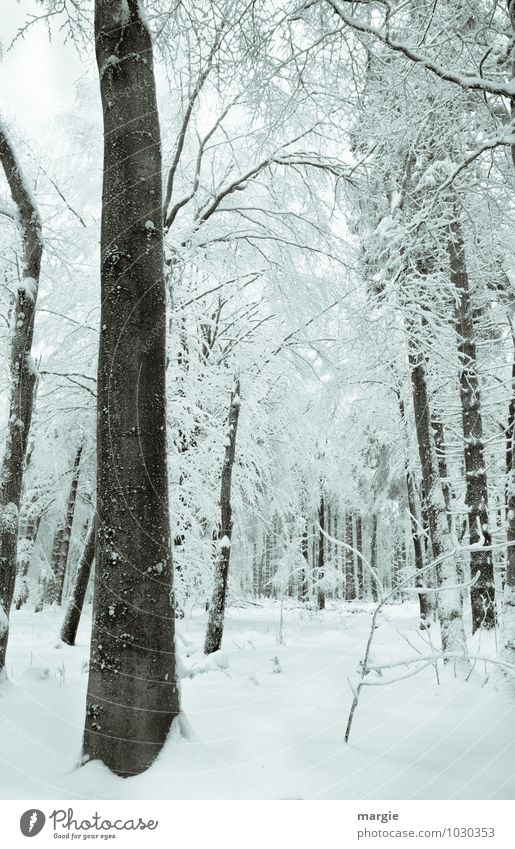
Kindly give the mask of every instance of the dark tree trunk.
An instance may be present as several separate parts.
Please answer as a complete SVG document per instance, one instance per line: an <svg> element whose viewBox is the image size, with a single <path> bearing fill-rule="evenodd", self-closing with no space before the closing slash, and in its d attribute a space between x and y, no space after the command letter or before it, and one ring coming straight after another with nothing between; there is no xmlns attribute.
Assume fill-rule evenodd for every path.
<svg viewBox="0 0 515 849"><path fill-rule="evenodd" d="M37 209L25 182L21 168L6 132L0 121L0 159L16 209L22 238L23 250L22 279L17 288L13 313L10 358L10 398L6 442L0 478L0 674L4 670L9 630L9 618L16 578L18 519L22 490L24 466L32 418L35 377L36 372L31 356L35 314L42 255L41 223Z"/></svg>
<svg viewBox="0 0 515 849"><path fill-rule="evenodd" d="M84 741L84 760L99 759L118 775L127 776L145 771L161 751L174 718L179 714L179 694L176 682L166 443L165 353L166 309L164 280L161 147L150 32L142 19L138 0L95 1L95 39L104 121L104 170L101 239L101 303L97 422L97 527L92 639Z"/></svg>
<svg viewBox="0 0 515 849"><path fill-rule="evenodd" d="M61 640L70 646L74 646L88 584L95 555L95 517L89 528L81 557L76 570L64 620L61 630Z"/></svg>
<svg viewBox="0 0 515 849"><path fill-rule="evenodd" d="M455 309L455 318L460 368L459 376L464 446L464 455L466 479L466 491L465 500L468 510L469 543L472 548L470 555L471 574L481 573L479 579L471 589L472 621L473 634L480 626L491 630L496 623L493 559L491 550L484 549L492 544L489 526L487 478L483 437L480 385L477 367L475 336L471 300L470 284L466 267L463 237L459 221L455 219L451 224L448 245L451 280L456 290L457 298Z"/></svg>
<svg viewBox="0 0 515 849"><path fill-rule="evenodd" d="M503 599L503 610L502 623L503 627L502 638L502 654L509 663L515 664L515 461L515 453L512 453L512 464L509 477L507 510L507 550L506 557L507 561L506 578ZM512 434L512 438L515 442L515 425Z"/></svg>
<svg viewBox="0 0 515 849"><path fill-rule="evenodd" d="M240 407L240 382L236 378L231 396L230 402L224 459L222 471L220 500L221 518L215 564L213 591L209 612L204 649L205 654L209 654L220 649L222 642L230 560L230 550L233 524L232 519L231 488L236 446L237 431Z"/></svg>
<svg viewBox="0 0 515 849"><path fill-rule="evenodd" d="M355 578L354 571L354 552L348 548L345 548L346 578L346 592L345 596L347 601L355 600L356 596ZM348 511L345 514L345 544L354 548L353 531L353 519L352 512Z"/></svg>
<svg viewBox="0 0 515 849"><path fill-rule="evenodd" d="M362 557L363 555L363 526L361 514L356 514L356 550L361 556L357 556L357 598L363 601L365 593L364 568Z"/></svg>
<svg viewBox="0 0 515 849"><path fill-rule="evenodd" d="M409 358L413 396L413 405L420 461L422 470L425 505L433 553L436 563L436 571L438 588L437 607L441 631L442 647L444 651L463 650L466 646L462 615L461 596L457 583L455 556L450 536L444 498L440 481L436 451L431 423L431 416L427 386L426 363L422 354L414 349L415 341L410 334L409 341Z"/></svg>
<svg viewBox="0 0 515 849"><path fill-rule="evenodd" d="M508 424L507 443L507 462L509 458L507 493L507 560L506 579L503 598L503 623L502 654L508 662L515 664L515 449L515 423L512 418L511 430ZM508 6L510 17L512 32L515 35L515 0L510 0ZM514 396L512 396L510 406L509 419L515 414L515 406ZM512 118L515 118L515 98L513 98L511 105ZM515 144L511 146L512 160L515 168ZM515 380L515 359L512 374ZM515 72L515 60L512 68Z"/></svg>
<svg viewBox="0 0 515 849"><path fill-rule="evenodd" d="M512 329L512 335L514 348L512 364L512 370L511 395L508 410L508 418L506 430L506 504L508 504L510 492L511 471L513 466L515 422L515 334Z"/></svg>
<svg viewBox="0 0 515 849"><path fill-rule="evenodd" d="M406 469L405 473L406 481L408 508L410 515L411 538L412 537L415 561L415 586L420 588L428 585L428 576L424 570L425 563L422 539L423 531L420 521L417 514L416 491L412 474L406 461ZM431 609L427 593L418 593L420 616L420 626L422 629L430 627L431 621Z"/></svg>
<svg viewBox="0 0 515 849"><path fill-rule="evenodd" d="M422 587L428 584L428 575L423 571L425 563L423 541L424 530L422 521L422 517L418 517L416 493L415 485L410 466L408 454L406 449L404 465L408 508L410 519L410 526L414 552L415 564L415 587ZM420 616L420 628L422 629L430 627L431 614L428 596L424 593L418 593ZM405 439L407 439L407 428L404 403L399 395L399 411Z"/></svg>
<svg viewBox="0 0 515 849"><path fill-rule="evenodd" d="M441 418L433 416L431 422L435 443L439 474L445 503L449 530L452 531L452 518L451 495L450 485L448 479L448 473L445 443L445 431L443 422Z"/></svg>
<svg viewBox="0 0 515 849"><path fill-rule="evenodd" d="M309 569L309 548L308 525L307 519L305 522L301 540L301 553L306 565L301 569L300 582L300 591L299 595L301 601L307 601L309 597L308 575Z"/></svg>
<svg viewBox="0 0 515 849"><path fill-rule="evenodd" d="M370 565L373 572L371 572L371 586L372 598L374 602L378 602L379 598L377 582L375 576L378 568L377 551L378 514L375 511L372 515L371 544Z"/></svg>
<svg viewBox="0 0 515 849"><path fill-rule="evenodd" d="M335 598L341 598L341 582L340 578L341 558L341 546L334 544L334 559L333 568L336 579ZM335 511L333 519L333 528L332 532L335 539L339 539L338 535L339 533L339 520L338 513Z"/></svg>
<svg viewBox="0 0 515 849"><path fill-rule="evenodd" d="M317 606L319 610L325 609L325 593L323 587L325 572L325 548L324 541L325 519L325 502L323 492L321 492L318 515L318 520L320 528L318 543L317 581Z"/></svg>
<svg viewBox="0 0 515 849"><path fill-rule="evenodd" d="M69 491L65 521L63 527L56 531L53 544L51 564L52 576L48 583L47 601L51 603L55 602L60 605L62 604L63 592L66 571L76 502L80 472L80 463L83 447L82 441L76 452Z"/></svg>

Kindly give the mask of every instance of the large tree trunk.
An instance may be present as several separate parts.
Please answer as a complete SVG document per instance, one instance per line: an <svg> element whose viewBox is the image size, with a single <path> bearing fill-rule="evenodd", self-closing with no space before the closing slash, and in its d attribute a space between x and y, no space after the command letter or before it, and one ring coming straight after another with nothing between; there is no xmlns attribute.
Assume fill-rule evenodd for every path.
<svg viewBox="0 0 515 849"><path fill-rule="evenodd" d="M484 549L492 544L489 526L487 479L483 435L480 387L478 374L474 328L469 280L465 260L465 249L459 220L453 220L450 226L450 237L448 243L451 280L456 290L455 318L460 368L459 378L464 445L464 455L466 478L466 491L465 500L468 511L469 542L471 547L470 562L472 576L480 572L479 580L471 589L472 621L473 633L482 626L488 629L494 628L496 619L493 562L492 551Z"/></svg>
<svg viewBox="0 0 515 849"><path fill-rule="evenodd" d="M444 497L440 480L434 437L431 425L431 415L427 387L426 362L422 354L414 349L416 343L410 333L409 340L409 358L413 397L413 404L419 453L422 472L425 504L433 553L435 559L438 588L437 601L437 609L441 632L442 647L444 651L465 650L466 645L462 614L461 597L460 591L457 587L456 556L450 536Z"/></svg>
<svg viewBox="0 0 515 849"><path fill-rule="evenodd" d="M92 567L95 556L95 523L95 516L87 533L83 551L76 570L64 620L61 630L61 640L71 646L75 645L76 637Z"/></svg>
<svg viewBox="0 0 515 849"><path fill-rule="evenodd" d="M0 478L0 674L4 670L9 630L9 618L16 578L18 519L22 491L24 464L31 424L36 370L31 356L35 313L41 264L42 250L41 226L39 214L25 180L6 130L0 121L0 158L14 203L17 209L17 217L21 232L23 249L22 278L18 285L14 303L10 358L10 395L6 442Z"/></svg>
<svg viewBox="0 0 515 849"><path fill-rule="evenodd" d="M84 739L84 760L99 759L118 775L127 776L145 771L161 751L172 723L180 709L175 664L171 545L169 519L166 441L165 354L166 314L163 254L162 174L160 133L156 98L151 38L137 0L95 0L95 34L104 124L104 170L101 239L101 301L97 428L97 528L92 641Z"/></svg>
<svg viewBox="0 0 515 849"><path fill-rule="evenodd" d="M232 509L231 496L232 478L235 456L237 431L240 406L240 382L236 378L231 395L225 451L222 472L220 501L221 519L217 543L217 552L215 566L213 592L209 612L204 649L206 655L220 649L223 635L224 620L226 603L232 532Z"/></svg>

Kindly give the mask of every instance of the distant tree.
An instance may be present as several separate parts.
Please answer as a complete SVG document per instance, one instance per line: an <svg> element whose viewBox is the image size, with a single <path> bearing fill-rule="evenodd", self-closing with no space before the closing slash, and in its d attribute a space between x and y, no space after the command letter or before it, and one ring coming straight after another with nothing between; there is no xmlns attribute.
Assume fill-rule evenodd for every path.
<svg viewBox="0 0 515 849"><path fill-rule="evenodd" d="M0 159L15 207L13 218L21 230L22 248L21 273L16 288L11 330L9 374L10 383L9 415L3 461L0 473L0 674L4 668L9 631L9 617L16 579L18 526L25 460L31 426L36 369L32 354L34 322L43 248L40 216L20 163L17 157L6 127L0 122Z"/></svg>

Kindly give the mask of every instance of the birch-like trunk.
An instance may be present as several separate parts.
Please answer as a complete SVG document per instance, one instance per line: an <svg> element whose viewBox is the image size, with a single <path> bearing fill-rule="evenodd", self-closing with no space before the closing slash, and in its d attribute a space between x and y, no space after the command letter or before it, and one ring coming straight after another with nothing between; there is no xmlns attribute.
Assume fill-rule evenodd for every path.
<svg viewBox="0 0 515 849"><path fill-rule="evenodd" d="M212 599L210 604L204 649L205 654L209 654L220 649L222 641L227 593L233 521L231 496L232 478L235 457L236 443L240 406L240 381L236 378L231 396L228 419L228 424L221 483L220 503L221 519L218 535Z"/></svg>
<svg viewBox="0 0 515 849"><path fill-rule="evenodd" d="M0 159L17 213L17 219L22 239L22 278L18 283L12 319L11 344L9 367L10 373L10 388L9 411L5 449L0 476L0 675L4 669L9 632L9 619L16 577L18 521L22 489L25 460L32 418L36 369L32 357L32 346L34 322L43 248L40 217L7 132L0 121Z"/></svg>
<svg viewBox="0 0 515 849"><path fill-rule="evenodd" d="M172 597L172 568L167 475L165 372L166 366L166 311L163 248L162 179L161 146L150 33L142 17L141 0L95 0L95 41L104 121L104 168L101 237L101 300L97 430L97 525L92 637L84 739L84 760L99 759L121 777L143 772L161 751L172 723L180 711L175 671L174 616Z"/></svg>

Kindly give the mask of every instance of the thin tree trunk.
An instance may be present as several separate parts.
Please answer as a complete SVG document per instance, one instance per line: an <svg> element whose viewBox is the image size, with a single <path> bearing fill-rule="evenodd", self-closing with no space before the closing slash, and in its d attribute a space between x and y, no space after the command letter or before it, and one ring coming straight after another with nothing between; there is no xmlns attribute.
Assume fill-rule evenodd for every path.
<svg viewBox="0 0 515 849"><path fill-rule="evenodd" d="M442 647L444 651L464 650L466 646L463 622L460 591L457 587L456 557L449 532L445 502L440 481L436 451L431 423L431 417L427 387L426 362L422 354L414 350L414 339L409 335L409 358L413 396L413 404L420 461L422 470L425 504L433 553L435 559L438 588L437 601L437 608L441 631Z"/></svg>
<svg viewBox="0 0 515 849"><path fill-rule="evenodd" d="M346 591L345 596L347 601L355 600L354 561L354 552L348 548L345 548L346 578ZM351 510L347 510L345 514L345 544L354 548L353 531L353 518Z"/></svg>
<svg viewBox="0 0 515 849"><path fill-rule="evenodd" d="M95 555L95 517L94 517L87 534L82 554L76 570L64 620L61 630L61 640L70 646L74 646L88 584Z"/></svg>
<svg viewBox="0 0 515 849"><path fill-rule="evenodd" d="M481 626L487 629L493 629L496 621L493 559L491 550L484 549L492 544L489 526L487 477L483 437L480 386L477 368L477 360L469 278L465 262L465 249L459 220L453 220L450 226L450 237L448 243L451 279L457 294L455 317L460 368L459 380L464 441L464 455L466 478L466 491L465 500L468 511L469 543L471 547L470 564L472 576L480 572L479 580L471 589L472 621L473 634Z"/></svg>
<svg viewBox="0 0 515 849"><path fill-rule="evenodd" d="M502 633L502 640L501 655L509 662L515 665L515 451L511 458L512 464L509 477L507 510L507 561L506 578L503 597ZM511 435L515 443L515 425Z"/></svg>
<svg viewBox="0 0 515 849"><path fill-rule="evenodd" d="M515 333L512 327L512 336L514 349L513 353L511 379L511 395L508 410L508 417L506 429L506 489L505 496L507 505L509 500L511 472L513 466L515 421Z"/></svg>
<svg viewBox="0 0 515 849"><path fill-rule="evenodd" d="M372 598L375 603L379 601L377 582L374 576L377 572L378 567L377 550L378 516L376 512L373 512L372 517L371 540L371 552L370 557L371 573L371 586Z"/></svg>
<svg viewBox="0 0 515 849"><path fill-rule="evenodd" d="M80 461L84 445L81 441L75 455L67 503L66 517L63 526L56 531L52 549L51 565L52 575L47 586L47 603L53 603L62 604L63 591L70 543L80 472Z"/></svg>
<svg viewBox="0 0 515 849"><path fill-rule="evenodd" d="M357 597L359 600L363 600L365 595L364 572L364 567L362 558L363 554L363 524L361 514L356 514L356 549L362 557L357 557L357 585L358 583Z"/></svg>
<svg viewBox="0 0 515 849"><path fill-rule="evenodd" d="M4 670L9 630L9 619L16 577L18 520L23 481L24 465L31 424L36 370L31 356L36 304L40 273L42 252L41 224L38 212L6 130L0 121L0 159L18 215L23 247L22 277L15 296L10 353L10 396L6 443L0 478L0 674Z"/></svg>
<svg viewBox="0 0 515 849"><path fill-rule="evenodd" d="M325 574L325 548L324 541L325 519L325 499L322 491L320 498L318 516L318 520L320 528L318 540L317 578L317 606L319 610L325 609L325 593L323 585Z"/></svg>
<svg viewBox="0 0 515 849"><path fill-rule="evenodd" d="M172 566L168 497L165 378L166 362L166 308L164 279L161 146L150 33L141 15L141 0L95 0L95 39L104 121L104 168L101 239L101 300L97 432L97 519L93 625L83 753L84 760L99 759L120 776L136 775L149 767L161 750L173 721L180 711L175 665Z"/></svg>
<svg viewBox="0 0 515 849"><path fill-rule="evenodd" d="M236 443L240 406L240 379L235 379L230 402L224 459L222 471L220 500L221 520L218 535L212 599L210 604L204 649L205 654L209 654L220 649L222 641L226 603L233 521L231 497L232 479L236 447Z"/></svg>
<svg viewBox="0 0 515 849"><path fill-rule="evenodd" d="M418 516L415 484L410 466L408 452L406 446L404 463L407 498L411 532L415 561L415 587L421 587L427 585L427 575L422 571L424 567L423 530L422 521ZM431 616L428 596L424 593L418 593L420 617L420 628L422 629L430 627ZM399 410L405 441L407 441L407 429L404 402L399 395Z"/></svg>
<svg viewBox="0 0 515 849"><path fill-rule="evenodd" d="M448 473L445 444L445 431L443 422L441 418L433 416L431 420L431 424L433 431L440 479L446 508L449 531L452 531L452 519L451 492L448 477Z"/></svg>
<svg viewBox="0 0 515 849"><path fill-rule="evenodd" d="M301 571L300 587L299 585L300 592L299 595L301 601L307 601L309 597L308 575L309 567L309 550L308 527L308 521L305 520L301 541L301 552L305 565Z"/></svg>

